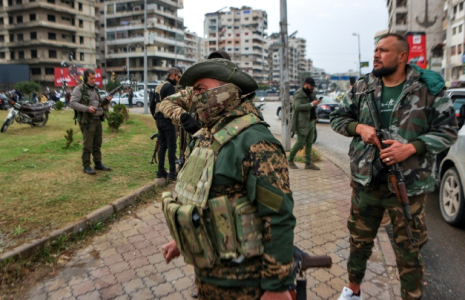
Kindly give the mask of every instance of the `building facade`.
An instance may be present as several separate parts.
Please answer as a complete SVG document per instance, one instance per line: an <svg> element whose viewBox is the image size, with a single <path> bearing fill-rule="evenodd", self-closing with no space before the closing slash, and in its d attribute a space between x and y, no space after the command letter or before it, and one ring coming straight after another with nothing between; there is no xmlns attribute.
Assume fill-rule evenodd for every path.
<svg viewBox="0 0 465 300"><path fill-rule="evenodd" d="M126 78L127 74L131 75L133 80L144 81L143 75L144 65L144 1L138 0L128 0L124 1L112 1L104 3L104 19L106 20L104 33L105 45L105 70L107 74L115 72L118 78ZM192 65L197 61L190 51L192 47L190 38L193 34L187 35L187 53L183 18L177 16L177 10L183 8L183 0L147 0L147 20L148 42L147 51L148 81L164 80L169 68L178 65L186 68Z"/></svg>
<svg viewBox="0 0 465 300"><path fill-rule="evenodd" d="M387 0L387 4L389 15L389 32L396 33L403 35L409 32L423 32L426 34L427 60L429 68L437 72L441 72L442 48L441 46L444 40L443 21L443 9L445 0L427 0L423 1L415 0Z"/></svg>
<svg viewBox="0 0 465 300"><path fill-rule="evenodd" d="M238 64L242 70L246 72L254 78L259 83L266 84L268 77L268 53L265 40L267 25L267 15L265 11L259 10L254 10L250 7L243 6L242 8L237 8L231 7L229 11L225 12L206 13L204 23L204 42L206 51L206 55L219 49L226 51L231 57L232 61Z"/></svg>
<svg viewBox="0 0 465 300"><path fill-rule="evenodd" d="M61 67L61 62L72 56L75 63L80 66L96 68L96 21L95 16L96 8L95 1L84 0L80 1L60 0L0 0L0 64L24 64L29 65L30 79L44 86L54 87L54 67Z"/></svg>
<svg viewBox="0 0 465 300"><path fill-rule="evenodd" d="M306 57L306 40L302 38L297 38L294 34L289 36L288 41L289 78L289 85L291 90L296 89L301 86L302 78L306 73L312 71L308 69L309 61ZM273 33L268 37L269 49L269 64L270 66L269 79L272 86L279 87L281 72L281 58L280 49L281 45L279 33ZM313 64L310 59L311 65Z"/></svg>
<svg viewBox="0 0 465 300"><path fill-rule="evenodd" d="M453 85L457 81L465 81L465 69L463 66L464 57L465 23L465 15L464 0L447 0L444 6L444 32L446 37L444 47L442 64L443 74L448 86Z"/></svg>

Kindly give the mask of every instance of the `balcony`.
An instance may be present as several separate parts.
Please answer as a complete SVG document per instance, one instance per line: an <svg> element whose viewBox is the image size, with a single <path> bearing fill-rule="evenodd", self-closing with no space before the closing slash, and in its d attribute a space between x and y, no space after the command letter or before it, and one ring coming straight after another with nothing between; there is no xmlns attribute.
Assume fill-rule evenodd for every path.
<svg viewBox="0 0 465 300"><path fill-rule="evenodd" d="M19 47L22 48L30 46L46 46L48 47L53 46L59 48L71 48L69 49L83 48L84 45L80 45L75 43L63 41L59 41L44 39L40 39L36 40L27 40L11 42L6 44L8 47L13 48ZM88 48L90 46L88 46L84 48Z"/></svg>
<svg viewBox="0 0 465 300"><path fill-rule="evenodd" d="M73 15L77 15L78 11L75 9L70 7L60 6L53 4L52 4L45 2L30 2L28 3L16 5L13 6L3 7L4 11L8 12L23 11L32 10L36 10L40 8L50 10L56 12L60 12L64 14Z"/></svg>
<svg viewBox="0 0 465 300"><path fill-rule="evenodd" d="M5 29L11 31L25 29L29 28L44 27L52 28L60 30L75 32L77 31L78 27L61 23L52 22L46 21L35 21L31 22L17 24L14 24L5 26Z"/></svg>

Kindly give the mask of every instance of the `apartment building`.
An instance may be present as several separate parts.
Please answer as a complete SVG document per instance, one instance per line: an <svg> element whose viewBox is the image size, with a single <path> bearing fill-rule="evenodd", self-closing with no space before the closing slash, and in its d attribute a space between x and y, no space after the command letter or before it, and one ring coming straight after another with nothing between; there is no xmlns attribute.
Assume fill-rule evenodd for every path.
<svg viewBox="0 0 465 300"><path fill-rule="evenodd" d="M244 6L241 8L230 7L229 11L206 13L204 21L204 42L206 51L206 55L219 49L223 50L229 53L232 60L240 66L242 70L246 72L250 75L258 82L264 84L268 81L268 53L265 40L267 25L267 15L265 11L261 10L254 10L250 7Z"/></svg>
<svg viewBox="0 0 465 300"><path fill-rule="evenodd" d="M183 7L183 0L147 0L147 9L144 8L144 0L129 0L104 2L104 12L105 26L104 31L105 47L104 51L105 59L105 73L115 72L119 78L125 77L128 72L133 76L133 80L143 81L144 59L144 10L147 10L147 26L149 43L147 47L148 64L148 81L162 80L166 78L166 74L170 67L177 65L187 68L197 61L190 51L192 48L189 40L187 50L186 45L183 18L178 16L177 11Z"/></svg>
<svg viewBox="0 0 465 300"><path fill-rule="evenodd" d="M397 33L403 35L409 32L425 32L426 36L427 58L429 68L441 73L442 48L442 44L445 38L443 30L443 8L446 0L427 0L423 1L415 0L387 0L387 4L389 15L389 32Z"/></svg>
<svg viewBox="0 0 465 300"><path fill-rule="evenodd" d="M83 66L96 67L95 14L95 1L83 0L76 1L66 0L0 0L0 64L25 64L30 66L30 79L38 82L43 86L54 87L54 67L61 67L61 62L72 54L76 64Z"/></svg>
<svg viewBox="0 0 465 300"><path fill-rule="evenodd" d="M193 33L186 29L185 32L184 36L185 48L185 55L187 59L193 60L196 62L201 62L204 58L204 54L203 39L200 37L195 33ZM187 69L191 64L189 65L179 65L185 69Z"/></svg>
<svg viewBox="0 0 465 300"><path fill-rule="evenodd" d="M288 41L288 51L289 73L289 81L290 89L297 89L301 84L301 79L303 73L308 72L308 61L306 58L306 40L302 38L297 38L294 34L289 36ZM270 68L269 77L272 85L278 87L280 82L281 72L281 58L280 49L281 45L279 33L273 33L268 37L269 49L269 62Z"/></svg>
<svg viewBox="0 0 465 300"><path fill-rule="evenodd" d="M463 66L464 48L465 32L465 15L464 0L447 0L444 6L444 32L446 37L445 39L442 64L444 78L450 87L454 81L465 81L465 69Z"/></svg>

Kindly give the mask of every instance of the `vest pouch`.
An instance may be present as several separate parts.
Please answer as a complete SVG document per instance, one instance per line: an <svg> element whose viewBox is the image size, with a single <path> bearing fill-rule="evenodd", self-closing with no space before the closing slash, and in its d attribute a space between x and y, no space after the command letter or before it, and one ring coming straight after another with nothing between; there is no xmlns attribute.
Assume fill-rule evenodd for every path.
<svg viewBox="0 0 465 300"><path fill-rule="evenodd" d="M183 242L181 238L180 232L178 230L180 227L177 221L177 213L181 205L173 200L171 192L164 192L162 197L163 199L163 210L168 227L171 235L175 241L184 258L185 262L189 264L193 264L194 260L192 255L189 251L185 251Z"/></svg>
<svg viewBox="0 0 465 300"><path fill-rule="evenodd" d="M226 196L220 196L220 197L209 199L208 202L211 214L213 225L213 231L215 235L216 249L220 259L233 259L237 258L237 246L235 226L231 206Z"/></svg>
<svg viewBox="0 0 465 300"><path fill-rule="evenodd" d="M176 217L179 225L180 236L183 246L184 251L191 253L194 261L194 265L200 268L212 268L216 261L216 255L212 246L211 240L208 236L204 222L195 205L183 205L178 209Z"/></svg>
<svg viewBox="0 0 465 300"><path fill-rule="evenodd" d="M256 207L252 205L247 197L238 199L234 215L235 219L237 236L238 246L238 252L248 258L262 255L264 251L263 239L262 234L263 226Z"/></svg>

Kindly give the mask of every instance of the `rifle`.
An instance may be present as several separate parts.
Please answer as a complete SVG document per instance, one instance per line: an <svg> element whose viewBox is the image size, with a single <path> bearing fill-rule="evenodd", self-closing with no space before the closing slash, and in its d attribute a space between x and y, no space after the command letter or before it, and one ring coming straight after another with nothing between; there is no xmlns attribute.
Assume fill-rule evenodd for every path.
<svg viewBox="0 0 465 300"><path fill-rule="evenodd" d="M159 133L155 133L157 134L153 134L150 138L152 141L155 138L157 138L155 145L154 153L153 154L151 164L157 163L158 165L158 159L157 155L159 148L160 144L159 139Z"/></svg>
<svg viewBox="0 0 465 300"><path fill-rule="evenodd" d="M290 285L289 290L293 300L307 300L306 291L306 279L304 273L307 269L312 268L331 268L332 264L332 258L329 256L311 256L294 245L293 248L293 255L294 261L293 276L296 280L296 284Z"/></svg>
<svg viewBox="0 0 465 300"><path fill-rule="evenodd" d="M113 96L122 86L123 88L123 84L120 85L111 91L109 92L107 97L109 96ZM106 97L102 102L101 106L104 107L111 103L110 102Z"/></svg>
<svg viewBox="0 0 465 300"><path fill-rule="evenodd" d="M401 204L407 231L408 237L414 247L416 247L417 240L413 238L412 232L409 223L412 219L409 204L409 200L405 183L405 177L398 163L396 163L388 167L389 179L394 188L395 193L398 201ZM374 123L377 136L381 143L383 149L389 147L381 141L393 139L389 131L382 128L381 121L381 117L374 101L373 95L375 90L371 89L365 92L369 111L372 119ZM385 168L387 166L380 160L380 162Z"/></svg>
<svg viewBox="0 0 465 300"><path fill-rule="evenodd" d="M185 153L184 153L186 149L187 139L186 141L187 136L187 132L184 130L182 126L178 126L179 134L179 149L180 147L179 154L179 158L175 161L177 162L175 163L179 165L179 171L181 170L185 162Z"/></svg>

